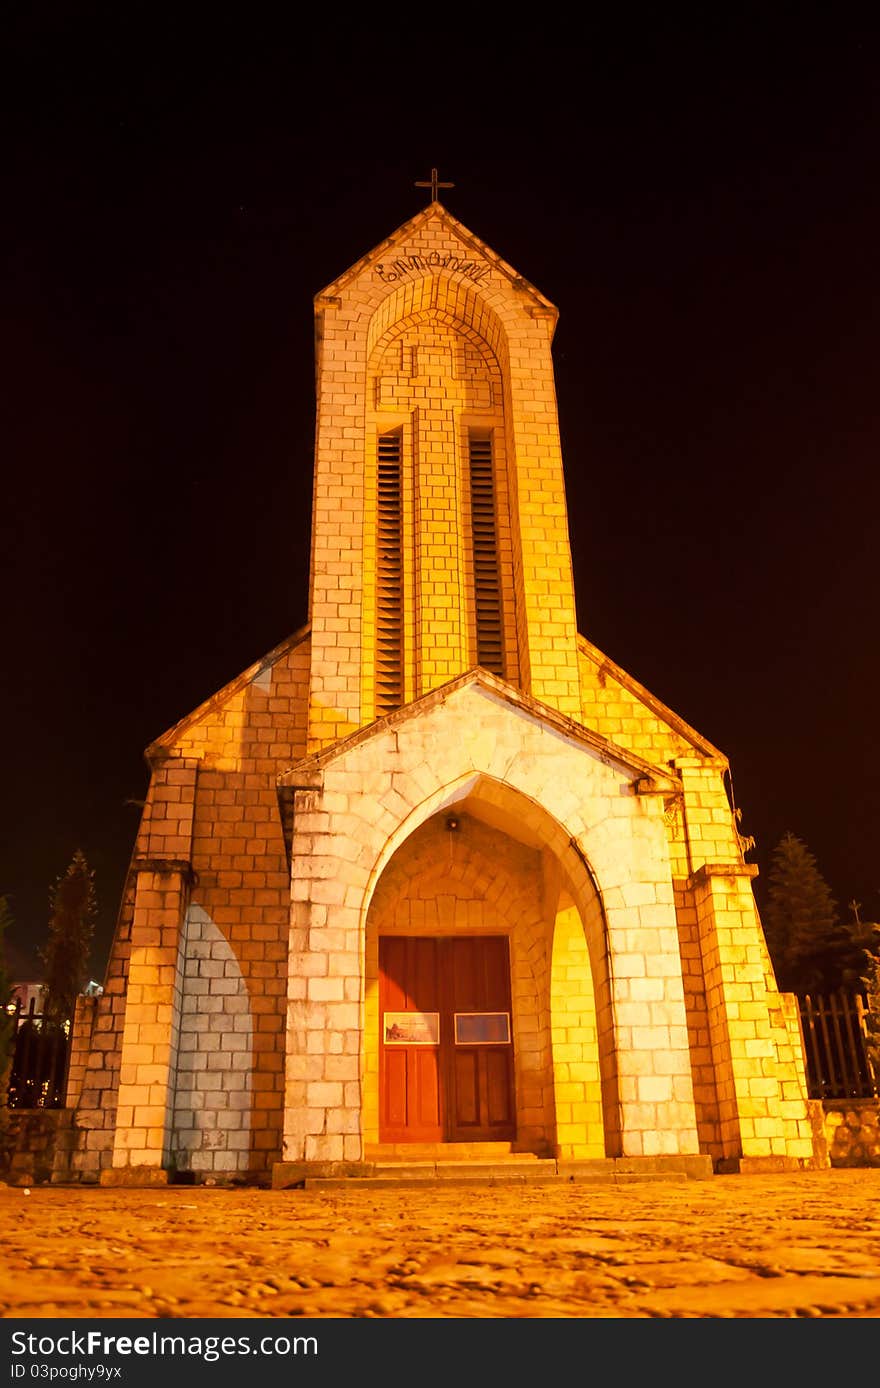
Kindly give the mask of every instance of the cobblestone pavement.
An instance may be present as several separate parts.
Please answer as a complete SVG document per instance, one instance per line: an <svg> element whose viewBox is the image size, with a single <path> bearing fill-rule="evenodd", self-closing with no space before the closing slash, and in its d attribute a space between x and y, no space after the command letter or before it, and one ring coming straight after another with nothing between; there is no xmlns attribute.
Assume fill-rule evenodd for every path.
<svg viewBox="0 0 880 1388"><path fill-rule="evenodd" d="M799 1173L785 1176L720 1176L708 1181L619 1187L577 1185L272 1191L194 1187L135 1189L37 1187L0 1189L0 1309L3 1317L444 1318L877 1317L880 1305L880 1169Z"/></svg>

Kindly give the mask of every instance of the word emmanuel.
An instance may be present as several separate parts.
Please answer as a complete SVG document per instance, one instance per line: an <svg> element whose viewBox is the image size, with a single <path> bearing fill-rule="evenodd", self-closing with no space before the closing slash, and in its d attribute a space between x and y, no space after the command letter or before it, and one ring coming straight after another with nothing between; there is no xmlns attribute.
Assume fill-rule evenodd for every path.
<svg viewBox="0 0 880 1388"><path fill-rule="evenodd" d="M414 253L405 253L390 262L376 265L376 273L383 282L390 283L406 276L442 269L462 275L474 282L484 278L489 272L490 266L484 262L463 259L451 254L444 255L436 251L432 251L426 255Z"/></svg>

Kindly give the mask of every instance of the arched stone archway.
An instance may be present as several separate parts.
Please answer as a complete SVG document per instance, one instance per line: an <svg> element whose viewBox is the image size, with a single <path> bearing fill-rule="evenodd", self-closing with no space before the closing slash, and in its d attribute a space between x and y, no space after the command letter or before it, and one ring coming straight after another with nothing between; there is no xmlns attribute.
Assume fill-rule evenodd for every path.
<svg viewBox="0 0 880 1388"><path fill-rule="evenodd" d="M456 939L468 936L505 936L509 950L516 1123L515 1150L567 1157L603 1157L616 1151L618 1135L615 1061L601 903L592 882L581 877L575 900L564 865L533 831L523 831L525 805L521 793L496 785L493 811L483 797L491 787L480 777L453 810L437 811L410 834L386 864L372 894L365 926L365 994L363 1072L364 1138L367 1150L381 1138L382 1084L380 1062L379 939L392 936ZM598 964L598 989L590 949ZM605 1005L597 1010L596 994Z"/></svg>
<svg viewBox="0 0 880 1388"><path fill-rule="evenodd" d="M640 1156L697 1153L698 1146L671 875L661 800L638 796L633 773L577 729L526 705L522 697L478 671L297 768L300 783L294 816L285 1143L286 1160L363 1160L370 1081L366 1050L368 921L371 903L386 868L402 844L439 812L463 806L488 826L528 844L548 860L557 893L553 920L575 907L583 929L585 950L576 945L571 916L563 921L551 981L557 1004L549 1039L554 1058L555 1143L569 1154ZM581 1026L583 991L587 958L595 1015L595 1051L590 1026ZM595 1090L583 1078L591 1054L598 1054L602 1111L600 1144Z"/></svg>

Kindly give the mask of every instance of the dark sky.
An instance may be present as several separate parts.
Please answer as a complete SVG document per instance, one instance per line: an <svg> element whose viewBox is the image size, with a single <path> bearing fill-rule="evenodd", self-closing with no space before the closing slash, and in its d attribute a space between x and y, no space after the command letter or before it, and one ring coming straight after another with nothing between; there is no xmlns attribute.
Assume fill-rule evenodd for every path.
<svg viewBox="0 0 880 1388"><path fill-rule="evenodd" d="M822 19L730 20L702 29L662 19L539 29L505 44L503 27L433 8L419 20L389 11L371 24L282 27L260 6L185 16L137 4L10 6L2 21L2 526L3 772L0 893L10 896L24 953L44 941L49 886L80 846L96 870L101 914L92 972L100 977L139 813L147 743L306 620L314 400L312 296L425 204L413 182L439 166L447 208L560 307L554 350L581 631L730 756L743 831L756 836L761 891L773 846L787 828L807 841L841 905L858 898L864 919L880 917L880 660L877 643L880 416L878 385L880 27L833 6Z"/></svg>

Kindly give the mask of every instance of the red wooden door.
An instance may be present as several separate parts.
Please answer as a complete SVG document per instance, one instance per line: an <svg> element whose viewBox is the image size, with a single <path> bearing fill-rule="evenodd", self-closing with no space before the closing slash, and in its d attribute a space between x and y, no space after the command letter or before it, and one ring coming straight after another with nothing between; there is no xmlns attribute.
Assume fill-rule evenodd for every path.
<svg viewBox="0 0 880 1388"><path fill-rule="evenodd" d="M439 1018L440 1002L440 977L439 940L431 937L380 937L380 1140L388 1142L443 1141L443 1118L441 1100L439 1045L419 1039L408 1045L394 1034L407 1030L407 1014L413 1019L412 1030L418 1017Z"/></svg>
<svg viewBox="0 0 880 1388"><path fill-rule="evenodd" d="M380 937L380 1140L404 1142L507 1140L515 1136L515 1120L508 941L504 936L428 937L390 937Z"/></svg>
<svg viewBox="0 0 880 1388"><path fill-rule="evenodd" d="M513 1096L513 1052L510 1025L510 978L508 942L505 936L466 936L443 941L448 948L445 962L449 1021L444 1031L450 1043L442 1049L447 1068L447 1130L449 1141L506 1140L515 1137L515 1114Z"/></svg>

